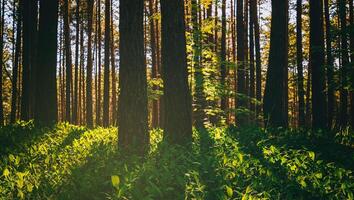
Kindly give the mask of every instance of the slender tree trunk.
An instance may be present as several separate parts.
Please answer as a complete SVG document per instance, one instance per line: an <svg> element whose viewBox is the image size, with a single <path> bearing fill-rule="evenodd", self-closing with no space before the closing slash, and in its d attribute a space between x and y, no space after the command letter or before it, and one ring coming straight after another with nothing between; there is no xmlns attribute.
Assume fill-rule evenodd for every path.
<svg viewBox="0 0 354 200"><path fill-rule="evenodd" d="M236 64L237 72L237 84L235 100L236 105L235 106L236 109L235 118L238 125L241 126L245 124L245 117L242 112L237 112L247 107L247 101L245 98L247 94L246 88L245 55L245 35L244 14L243 16L244 9L243 0L237 0L237 66Z"/></svg>
<svg viewBox="0 0 354 200"><path fill-rule="evenodd" d="M304 89L304 85L303 80L304 82L303 69L303 50L302 52L303 47L302 42L303 42L302 37L302 0L297 0L297 7L296 5L297 11L297 15L296 20L297 18L296 35L297 42L296 40L297 48L297 72L298 70L297 78L298 98L299 99L298 112L298 126L302 128L305 124L305 114Z"/></svg>
<svg viewBox="0 0 354 200"><path fill-rule="evenodd" d="M57 121L57 92L56 83L57 45L57 41L58 9L59 0L53 0L51 1L40 1L40 9L39 32L39 39L40 37L38 48L38 68L37 73L36 96L35 117L36 121L40 122L47 125Z"/></svg>
<svg viewBox="0 0 354 200"><path fill-rule="evenodd" d="M349 34L350 32L350 47L351 69L351 85L353 89L354 87L354 48L354 20L353 1L351 0L349 0L349 10L350 24L351 28ZM351 108L350 112L351 114L351 127L354 128L354 92L352 91L350 92Z"/></svg>
<svg viewBox="0 0 354 200"><path fill-rule="evenodd" d="M220 83L222 90L222 91L226 91L226 46L226 0L222 0L222 16L221 35L221 46L220 59L221 57L220 64ZM227 111L228 104L227 99L226 92L222 92L221 101L221 109L225 114Z"/></svg>
<svg viewBox="0 0 354 200"><path fill-rule="evenodd" d="M272 0L272 10L271 33L270 44L269 63L268 67L264 100L264 118L266 127L288 127L288 113L287 102L287 98L284 88L288 88L287 81L285 74L286 74L288 70L288 54L287 56L288 48L288 0Z"/></svg>
<svg viewBox="0 0 354 200"><path fill-rule="evenodd" d="M3 68L5 67L4 64L4 42L4 32L5 20L4 16L5 0L2 1L1 11L0 16L1 14L1 24L0 31L1 35L0 40L0 85L1 83L0 90L0 126L4 125L4 121L3 104Z"/></svg>
<svg viewBox="0 0 354 200"><path fill-rule="evenodd" d="M184 12L184 0L178 0L173 1L167 0L161 0L162 28L162 64L163 68L165 113L164 136L165 140L175 143L183 145L191 142L192 138L191 100L190 91L188 87L188 76L186 54L186 44ZM172 45L175 48L171 48Z"/></svg>
<svg viewBox="0 0 354 200"><path fill-rule="evenodd" d="M315 129L325 129L327 122L327 108L326 104L325 87L324 48L324 43L323 20L323 6L321 1L315 0L310 0L310 58L312 77L312 127Z"/></svg>
<svg viewBox="0 0 354 200"><path fill-rule="evenodd" d="M338 0L340 22L341 32L340 39L341 37L341 51L342 65L340 71L341 69L341 76L340 99L341 97L340 103L341 101L340 110L340 124L342 128L346 127L348 124L348 90L346 89L348 86L348 71L349 67L348 46L348 39L347 35L346 8L346 1L344 0Z"/></svg>
<svg viewBox="0 0 354 200"><path fill-rule="evenodd" d="M104 91L103 120L103 126L108 128L109 124L109 103L110 97L109 93L110 87L110 58L111 32L110 30L111 26L111 20L110 11L111 9L110 0L105 0L105 40L104 67Z"/></svg>
<svg viewBox="0 0 354 200"><path fill-rule="evenodd" d="M76 38L75 45L75 65L74 90L73 101L72 116L72 120L74 124L78 124L78 98L79 72L79 52L80 24L80 0L76 0L77 7L76 8L76 29L75 40Z"/></svg>
<svg viewBox="0 0 354 200"><path fill-rule="evenodd" d="M93 12L93 8L94 0L87 0L88 18L88 38L87 61L86 88L86 123L88 127L92 128L93 126L93 120L92 101L92 71L93 66L92 55L92 34Z"/></svg>
<svg viewBox="0 0 354 200"><path fill-rule="evenodd" d="M118 106L118 122L119 132L118 139L119 147L123 150L130 150L141 155L146 155L148 151L149 140L148 125L147 75L146 74L146 70L144 50L144 29L143 25L144 7L144 0L122 0L120 3L120 26L120 63L119 84L120 90Z"/></svg>
<svg viewBox="0 0 354 200"><path fill-rule="evenodd" d="M101 97L101 88L102 90L101 81L102 76L101 74L102 70L101 69L102 66L101 61L101 54L102 56L101 49L102 51L101 45L102 39L101 20L101 1L97 1L98 11L97 16L98 14L98 34L98 59L98 84L97 88L98 87L97 91L98 95L96 95L96 125L101 125L101 102L102 104Z"/></svg>
<svg viewBox="0 0 354 200"><path fill-rule="evenodd" d="M111 0L111 52L110 50L111 54L112 76L112 99L111 103L112 107L111 111L112 115L111 125L116 125L117 121L117 78L115 60L115 47L114 32L113 13L113 0Z"/></svg>
<svg viewBox="0 0 354 200"><path fill-rule="evenodd" d="M22 16L23 0L19 0L18 3L17 18L16 43L15 50L15 54L12 78L13 79L12 84L12 93L11 106L10 123L14 123L16 120L17 103L18 95L18 91L17 87L18 83L19 60L21 48L22 40L21 38L22 34Z"/></svg>
<svg viewBox="0 0 354 200"><path fill-rule="evenodd" d="M70 26L70 22L69 15L70 15L69 11L70 7L69 0L64 0L63 10L64 14L63 17L64 23L65 51L66 63L65 61L66 71L66 119L64 119L68 122L72 122L71 117L71 97L72 73L72 66L71 47Z"/></svg>
<svg viewBox="0 0 354 200"><path fill-rule="evenodd" d="M332 40L331 29L330 27L331 25L329 13L329 4L328 0L324 0L324 10L325 14L326 30L326 46L327 64L326 62L327 68L327 81L328 89L327 94L328 106L327 104L328 113L335 113L335 90L333 62L332 49ZM332 128L333 124L334 115L330 114L328 114L328 128Z"/></svg>
<svg viewBox="0 0 354 200"><path fill-rule="evenodd" d="M254 18L251 16L255 16L253 12L257 12L258 11L253 9L255 8L251 6L252 2L250 2L249 6L250 8L250 12L249 33L249 37L250 61L250 87L249 91L250 103L250 111L254 113L255 113L256 110L254 102L253 102L256 95L255 94L255 69L254 48L255 50L254 41ZM253 113L252 116L251 120L254 120ZM256 0L252 0L250 1L254 1Z"/></svg>

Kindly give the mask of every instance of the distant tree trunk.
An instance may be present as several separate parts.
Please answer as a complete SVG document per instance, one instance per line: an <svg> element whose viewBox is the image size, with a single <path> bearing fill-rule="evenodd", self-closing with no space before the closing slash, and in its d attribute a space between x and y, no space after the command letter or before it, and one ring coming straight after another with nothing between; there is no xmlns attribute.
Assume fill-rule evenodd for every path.
<svg viewBox="0 0 354 200"><path fill-rule="evenodd" d="M323 20L323 6L321 1L315 0L310 0L310 58L312 77L312 127L315 129L325 129L327 122L327 112L325 90L326 90L325 86L324 49L324 43Z"/></svg>
<svg viewBox="0 0 354 200"><path fill-rule="evenodd" d="M149 21L150 31L150 38L151 54L152 64L151 69L152 69L151 73L153 73L151 75L153 79L156 79L158 74L157 63L157 52L156 43L155 24L155 19L153 18L155 13L154 12L154 2L153 0L149 0L149 9L150 17ZM156 99L152 100L152 126L153 128L157 128L159 123L158 124L159 118L158 120L159 115L158 110L158 100L154 100ZM156 89L158 88L154 88L152 89Z"/></svg>
<svg viewBox="0 0 354 200"><path fill-rule="evenodd" d="M266 85L264 97L264 118L266 127L288 127L288 113L287 102L287 98L284 88L288 88L287 81L285 74L286 74L288 70L288 54L287 56L288 48L288 0L272 0L272 11L271 32L270 45L269 60L269 64L267 74Z"/></svg>
<svg viewBox="0 0 354 200"><path fill-rule="evenodd" d="M185 145L191 142L192 138L191 100L190 92L188 86L188 76L186 54L186 44L184 12L184 0L178 0L172 1L170 0L161 0L162 28L162 61L164 85L164 105L165 113L164 136L165 140L178 144Z"/></svg>
<svg viewBox="0 0 354 200"><path fill-rule="evenodd" d="M0 85L1 83L0 90L0 126L4 125L4 121L3 104L3 68L5 67L4 64L4 42L4 32L5 20L4 16L5 0L2 1L1 11L0 16L1 14L1 27L0 34L1 32L0 43Z"/></svg>
<svg viewBox="0 0 354 200"><path fill-rule="evenodd" d="M98 88L96 98L96 125L101 125L101 104L102 100L101 95L101 88L102 90L101 81L102 76L101 73L102 73L101 66L102 68L101 59L101 52L102 50L101 45L102 39L101 20L101 1L97 1L98 13L97 12L98 18L98 22L97 20L98 26L98 30L97 28L98 34L98 58L97 56L98 62Z"/></svg>
<svg viewBox="0 0 354 200"><path fill-rule="evenodd" d="M105 41L104 68L104 93L103 120L103 126L108 128L109 124L109 103L110 97L109 93L110 87L110 57L111 33L110 29L111 27L111 20L110 11L111 9L110 0L105 0Z"/></svg>
<svg viewBox="0 0 354 200"><path fill-rule="evenodd" d="M243 7L244 9L243 2L245 0L237 0L237 55L237 83L235 100L236 104L236 111L235 115L236 123L240 126L244 125L246 120L246 118L242 112L241 110L247 107L247 99L246 101L245 97L247 94L246 88L245 55L245 29L243 11L244 13Z"/></svg>
<svg viewBox="0 0 354 200"><path fill-rule="evenodd" d="M347 27L346 16L347 18L346 11L346 1L344 0L338 0L338 1L341 32L340 38L341 36L341 56L342 60L341 73L341 82L340 95L341 93L340 99L341 97L340 103L341 101L340 110L340 124L342 128L343 128L348 125L348 90L346 89L349 85L348 84L348 71L349 67L348 46Z"/></svg>
<svg viewBox="0 0 354 200"><path fill-rule="evenodd" d="M196 128L201 129L205 128L204 127L204 123L205 115L204 111L205 107L204 80L203 71L201 60L202 60L202 49L201 36L202 38L200 27L201 21L198 21L198 13L200 10L200 8L197 0L192 0L192 9L191 13L192 17L193 35L193 66L195 73L195 110L194 114L195 124Z"/></svg>
<svg viewBox="0 0 354 200"><path fill-rule="evenodd" d="M66 60L65 64L66 68L66 115L66 119L64 119L68 122L71 122L71 95L72 75L72 66L71 47L70 26L69 11L70 7L69 0L64 0L63 9L64 15L63 13L64 27L65 54Z"/></svg>
<svg viewBox="0 0 354 200"><path fill-rule="evenodd" d="M255 39L255 45L256 65L256 98L259 104L261 102L262 98L262 74L261 63L260 44L260 29L258 20L258 15L257 0L252 0L251 3L251 7L253 11L253 14L251 14L251 18L253 18L254 27ZM256 108L257 115L261 114L261 106L259 105L257 105L257 110Z"/></svg>
<svg viewBox="0 0 354 200"><path fill-rule="evenodd" d="M220 83L222 90L222 91L226 91L226 46L226 0L222 0L222 16L221 35L221 46L220 59L221 57L220 64ZM222 92L221 101L221 109L225 114L227 110L227 105L228 104L227 99L225 92Z"/></svg>
<svg viewBox="0 0 354 200"><path fill-rule="evenodd" d="M78 98L79 72L79 48L80 28L80 0L76 0L77 7L76 8L76 29L75 40L76 38L75 45L75 66L74 85L73 105L72 112L72 120L74 124L78 124Z"/></svg>
<svg viewBox="0 0 354 200"><path fill-rule="evenodd" d="M35 116L35 120L42 123L47 125L57 121L57 90L56 83L57 45L57 36L58 14L58 0L47 1L43 0L40 3L39 37L40 38L38 48L38 67L37 74L36 95Z"/></svg>
<svg viewBox="0 0 354 200"><path fill-rule="evenodd" d="M350 32L350 49L351 67L351 85L353 89L354 87L354 48L354 20L353 1L351 0L349 0L349 10L350 24L351 28L349 34ZM351 111L350 109L351 117L351 125L353 129L354 127L354 93L352 90L350 94L351 106Z"/></svg>
<svg viewBox="0 0 354 200"><path fill-rule="evenodd" d="M111 86L112 92L112 102L111 100L112 110L111 109L112 116L111 125L116 125L117 121L117 78L115 60L115 47L114 32L113 13L113 0L111 0L111 42L111 46L110 44L111 50L111 57L112 73L111 71L112 77L112 88Z"/></svg>
<svg viewBox="0 0 354 200"><path fill-rule="evenodd" d="M84 36L83 32L84 28L81 28L80 33L80 70L79 83L79 112L80 125L81 125L85 124L86 120L85 122L85 89L84 66L84 44L83 46L84 40Z"/></svg>
<svg viewBox="0 0 354 200"><path fill-rule="evenodd" d="M92 102L92 73L93 69L92 52L92 31L93 25L92 27L93 21L93 8L94 0L87 0L88 18L88 34L87 32L88 38L87 61L86 88L86 123L88 127L92 128L93 126L93 121Z"/></svg>
<svg viewBox="0 0 354 200"><path fill-rule="evenodd" d="M141 155L146 155L148 151L149 140L148 125L147 75L146 74L146 70L144 50L144 30L143 26L144 6L144 0L122 0L120 3L120 23L119 27L120 31L120 64L119 83L120 91L118 105L118 125L119 129L118 140L120 151L130 150Z"/></svg>
<svg viewBox="0 0 354 200"><path fill-rule="evenodd" d="M302 42L303 42L302 37L302 0L297 0L297 6L296 4L297 11L297 15L296 19L297 19L296 31L297 37L296 35L297 42L296 40L297 48L297 69L298 73L297 82L299 104L298 107L298 126L302 128L305 124L305 114L304 89L304 85L303 80L304 82L303 69L303 50L302 52L303 47Z"/></svg>
<svg viewBox="0 0 354 200"><path fill-rule="evenodd" d="M11 110L10 119L10 123L15 123L16 119L17 103L18 91L17 87L18 81L19 61L21 48L22 40L21 38L22 34L22 18L23 0L19 0L18 2L17 19L16 42L14 64L13 62L12 87Z"/></svg>
<svg viewBox="0 0 354 200"><path fill-rule="evenodd" d="M329 4L328 0L324 0L324 11L326 26L326 46L327 64L326 62L327 68L327 83L328 87L327 96L328 103L327 107L328 111L328 128L332 128L333 124L333 118L335 116L329 113L334 113L335 109L335 100L334 71L333 66L332 45L332 40L331 29L330 27L331 25L329 13Z"/></svg>
<svg viewBox="0 0 354 200"><path fill-rule="evenodd" d="M251 100L250 103L250 112L251 110L254 114L256 110L253 100L255 97L255 69L254 48L255 50L254 41L254 16L254 12L257 12L257 10L254 10L254 6L250 5L254 2L250 2L249 7L250 7L249 11L250 10L249 33L249 40L250 60L250 77L249 96ZM251 118L252 122L254 120L253 113ZM250 1L254 1L256 0L252 0Z"/></svg>

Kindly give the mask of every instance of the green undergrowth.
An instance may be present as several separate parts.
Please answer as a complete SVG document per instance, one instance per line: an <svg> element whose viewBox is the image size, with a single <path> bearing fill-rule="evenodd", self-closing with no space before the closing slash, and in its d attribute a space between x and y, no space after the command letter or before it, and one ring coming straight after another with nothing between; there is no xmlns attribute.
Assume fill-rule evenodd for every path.
<svg viewBox="0 0 354 200"><path fill-rule="evenodd" d="M37 128L31 123L20 123L9 127L0 128L1 153L0 158L0 199L124 199L150 200L161 199L177 200L184 199L208 200L229 199L353 199L354 184L353 171L353 150L347 144L314 139L308 135L293 131L283 131L276 134L256 128L213 128L202 131L194 131L192 147L186 147L168 144L162 141L162 130L151 130L151 149L146 159L118 153L116 128L103 129L99 128L92 130L67 124L59 124L51 128Z"/></svg>

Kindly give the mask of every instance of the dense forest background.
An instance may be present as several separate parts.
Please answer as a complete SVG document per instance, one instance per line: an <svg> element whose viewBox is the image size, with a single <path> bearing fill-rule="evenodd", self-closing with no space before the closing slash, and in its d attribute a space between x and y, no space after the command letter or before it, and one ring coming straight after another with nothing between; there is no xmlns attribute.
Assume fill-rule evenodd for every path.
<svg viewBox="0 0 354 200"><path fill-rule="evenodd" d="M321 198L353 199L354 79L354 25L353 0L49 0L0 0L0 146L1 166L0 194L14 198L35 198L45 196L71 199L76 190L57 196L59 180L65 180L71 184L80 184L64 179L73 173L73 180L81 180L87 176L90 183L80 195L94 188L110 193L118 199L142 199L143 194L151 199L183 199L183 190L179 186L187 184L184 199L228 199L254 196L285 199L302 198ZM117 145L121 154L147 157L147 164L142 165L142 171L152 175L152 179L136 178L134 172L117 162L106 164L116 151ZM111 178L113 186L107 186L107 180L96 179L99 163L101 168L108 168L105 175ZM148 188L143 191L128 185L134 182ZM75 172L75 165L88 163L87 168ZM182 174L190 169L200 169L198 174ZM60 187L69 192L70 187L62 183ZM165 192L159 183L170 185ZM170 176L171 180L164 180L159 174ZM173 184L175 177L185 177ZM179 154L186 157L173 160ZM161 173L160 164L167 167ZM40 181L48 184L40 188ZM200 187L199 179L206 184ZM163 146L161 140L171 145ZM90 148L94 154L84 151ZM285 184L290 188L280 189Z"/></svg>

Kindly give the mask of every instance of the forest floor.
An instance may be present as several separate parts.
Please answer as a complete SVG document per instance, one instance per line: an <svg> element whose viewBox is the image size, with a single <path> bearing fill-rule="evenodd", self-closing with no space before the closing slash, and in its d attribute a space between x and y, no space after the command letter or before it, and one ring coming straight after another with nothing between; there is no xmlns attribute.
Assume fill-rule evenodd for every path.
<svg viewBox="0 0 354 200"><path fill-rule="evenodd" d="M148 158L142 159L121 155L117 151L117 129L113 128L107 129L99 128L92 130L66 124L59 124L52 128L35 128L32 123L20 123L12 126L0 128L0 199L128 199L135 199L139 200L156 199L166 200L199 199L215 200L224 199L353 199L354 183L354 149L343 140L339 143L306 132L284 131L275 136L258 128L212 128L202 132L194 131L193 144L191 149L165 144L162 140L162 131L158 130L151 131L151 148Z"/></svg>

